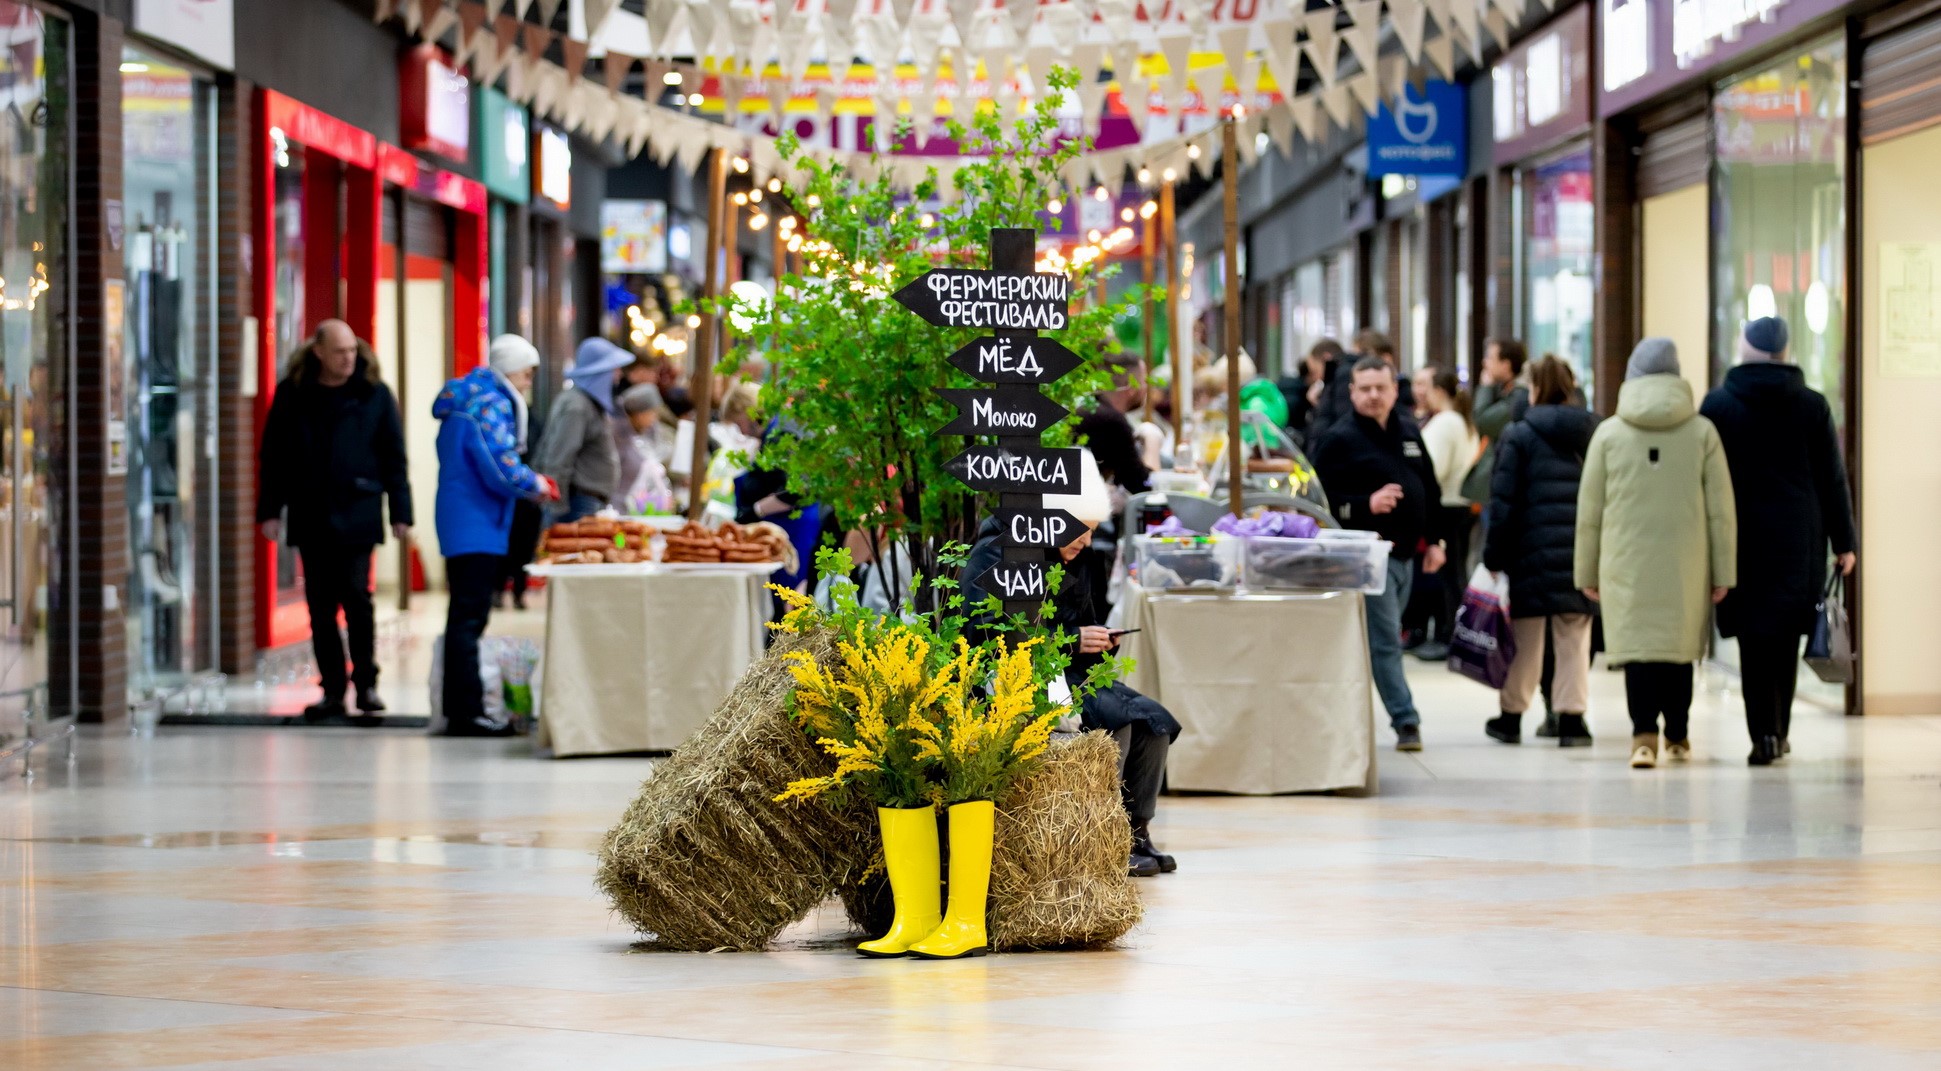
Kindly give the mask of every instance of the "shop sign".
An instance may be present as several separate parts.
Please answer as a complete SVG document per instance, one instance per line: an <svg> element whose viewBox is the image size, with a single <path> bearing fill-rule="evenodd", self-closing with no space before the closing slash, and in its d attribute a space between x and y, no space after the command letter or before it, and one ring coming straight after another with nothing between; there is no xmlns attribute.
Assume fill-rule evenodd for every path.
<svg viewBox="0 0 1941 1071"><path fill-rule="evenodd" d="M504 93L490 87L480 87L477 94L479 118L478 125L481 154L481 174L487 188L495 195L518 204L525 204L531 195L532 183L529 168L531 141L526 109L513 103Z"/></svg>
<svg viewBox="0 0 1941 1071"><path fill-rule="evenodd" d="M1047 397L1031 384L966 389L960 388L937 389L935 393L958 409L958 416L938 430L938 434L967 436L1040 434L1068 415L1070 410Z"/></svg>
<svg viewBox="0 0 1941 1071"><path fill-rule="evenodd" d="M558 128L541 125L533 140L534 149L533 174L535 196L560 211L567 211L571 205L571 181L572 151L568 135Z"/></svg>
<svg viewBox="0 0 1941 1071"><path fill-rule="evenodd" d="M1420 94L1410 85L1393 109L1385 102L1366 130L1370 176L1467 176L1466 95L1462 87L1440 80L1429 80Z"/></svg>
<svg viewBox="0 0 1941 1071"><path fill-rule="evenodd" d="M947 359L953 366L980 381L995 384L1039 384L1055 382L1082 365L1081 358L1053 339L1021 337L983 337L956 351Z"/></svg>
<svg viewBox="0 0 1941 1071"><path fill-rule="evenodd" d="M1069 278L1054 272L1010 273L981 269L931 269L896 292L895 299L934 326L1045 330L1063 330L1068 319Z"/></svg>
<svg viewBox="0 0 1941 1071"><path fill-rule="evenodd" d="M400 188L424 198L464 212L483 215L486 208L485 186L466 178L426 164L410 153L390 145L379 143L377 170L381 181Z"/></svg>
<svg viewBox="0 0 1941 1071"><path fill-rule="evenodd" d="M1592 90L1590 78L1588 8L1576 7L1504 55L1492 69L1494 156L1498 164L1515 162L1584 130L1589 125Z"/></svg>
<svg viewBox="0 0 1941 1071"><path fill-rule="evenodd" d="M265 89L263 99L265 118L273 137L279 132L289 140L333 156L346 163L365 168L372 168L376 165L377 141L374 135L274 91Z"/></svg>
<svg viewBox="0 0 1941 1071"><path fill-rule="evenodd" d="M404 54L400 75L401 133L405 148L425 151L457 161L469 160L472 114L470 84L467 78L449 62L444 52L433 45L422 45Z"/></svg>
<svg viewBox="0 0 1941 1071"><path fill-rule="evenodd" d="M183 48L206 62L225 70L234 69L234 0L135 0L133 26L138 33Z"/></svg>
<svg viewBox="0 0 1941 1071"><path fill-rule="evenodd" d="M1817 20L1833 15L1847 6L1846 0L1601 0L1598 49L1602 62L1600 113L1613 114L1690 80L1707 76L1731 61Z"/></svg>
<svg viewBox="0 0 1941 1071"><path fill-rule="evenodd" d="M1047 572L1044 561L1000 561L972 580L978 587L1006 602L1029 601L1042 601L1048 594Z"/></svg>
<svg viewBox="0 0 1941 1071"><path fill-rule="evenodd" d="M1065 547L1078 537L1084 527L1073 515L1062 509L1001 510L996 514L1000 533L1010 545L1029 548L1054 549Z"/></svg>
<svg viewBox="0 0 1941 1071"><path fill-rule="evenodd" d="M619 274L657 274L667 271L667 209L664 202L653 200L608 200L602 204L602 272Z"/></svg>

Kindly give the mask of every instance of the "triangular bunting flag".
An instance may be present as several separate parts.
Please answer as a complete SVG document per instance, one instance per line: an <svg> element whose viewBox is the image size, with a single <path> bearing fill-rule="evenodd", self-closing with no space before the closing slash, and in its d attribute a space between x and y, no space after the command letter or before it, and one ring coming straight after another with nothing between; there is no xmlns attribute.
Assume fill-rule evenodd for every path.
<svg viewBox="0 0 1941 1071"><path fill-rule="evenodd" d="M1320 95L1323 106L1336 127L1346 130L1349 125L1349 119L1353 104L1352 96L1349 87L1345 83L1326 88Z"/></svg>
<svg viewBox="0 0 1941 1071"><path fill-rule="evenodd" d="M1453 37L1447 32L1426 42L1423 50L1431 65L1438 69L1444 81L1453 81L1455 63L1454 58Z"/></svg>
<svg viewBox="0 0 1941 1071"><path fill-rule="evenodd" d="M1287 111L1304 139L1311 145L1319 143L1317 127L1317 98L1310 93L1290 98L1287 102Z"/></svg>
<svg viewBox="0 0 1941 1071"><path fill-rule="evenodd" d="M1023 45L1028 39L1030 28L1036 17L1039 0L1004 0L1006 13L1009 18L1009 22L1019 44Z"/></svg>
<svg viewBox="0 0 1941 1071"><path fill-rule="evenodd" d="M1308 36L1302 47L1323 83L1331 87L1335 84L1338 50L1338 36L1334 26L1335 10L1331 7L1308 15L1305 24Z"/></svg>
<svg viewBox="0 0 1941 1071"><path fill-rule="evenodd" d="M1371 72L1376 69L1380 42L1380 0L1361 0L1348 8L1356 23L1345 32L1344 36L1357 60L1362 71Z"/></svg>
<svg viewBox="0 0 1941 1071"><path fill-rule="evenodd" d="M1075 3L1065 2L1045 6L1040 11L1040 21L1046 31L1046 35L1059 55L1069 57L1081 37L1080 13Z"/></svg>
<svg viewBox="0 0 1941 1071"><path fill-rule="evenodd" d="M1119 42L1134 43L1133 30L1137 0L1097 0L1096 7L1098 17L1105 31L1107 40L1116 46Z"/></svg>
<svg viewBox="0 0 1941 1071"><path fill-rule="evenodd" d="M586 34L589 40L594 39L599 33L613 10L618 6L619 0L584 0L583 8Z"/></svg>
<svg viewBox="0 0 1941 1071"><path fill-rule="evenodd" d="M1281 104L1270 109L1266 116L1266 125L1270 140L1283 156L1291 157L1294 131L1294 120L1291 109Z"/></svg>
<svg viewBox="0 0 1941 1071"><path fill-rule="evenodd" d="M948 7L952 23L956 29L960 46L967 48L971 47L976 25L976 16L981 0L948 0Z"/></svg>
<svg viewBox="0 0 1941 1071"><path fill-rule="evenodd" d="M1367 114L1372 116L1377 113L1382 103L1380 78L1377 72L1372 70L1358 73L1347 81L1348 86Z"/></svg>
<svg viewBox="0 0 1941 1071"><path fill-rule="evenodd" d="M1218 32L1220 48L1229 70L1233 72L1237 81L1246 64L1249 53L1250 26L1242 24L1222 27ZM1249 88L1242 84L1241 88L1244 93Z"/></svg>
<svg viewBox="0 0 1941 1071"><path fill-rule="evenodd" d="M1025 50L1025 64L1030 76L1033 94L1046 95L1049 89L1049 74L1057 56L1056 49L1049 45L1032 45Z"/></svg>
<svg viewBox="0 0 1941 1071"><path fill-rule="evenodd" d="M698 60L712 53L714 40L718 27L717 13L711 0L688 0L686 6L693 56Z"/></svg>
<svg viewBox="0 0 1941 1071"><path fill-rule="evenodd" d="M1159 39L1159 46L1166 60L1168 85L1175 78L1179 78L1181 86L1189 72L1193 38L1185 32L1175 32L1163 35Z"/></svg>
<svg viewBox="0 0 1941 1071"><path fill-rule="evenodd" d="M563 0L539 0L542 24L551 27Z"/></svg>
<svg viewBox="0 0 1941 1071"><path fill-rule="evenodd" d="M561 44L563 65L569 84L577 84L584 75L586 56L589 47L586 41L570 37L562 37Z"/></svg>
<svg viewBox="0 0 1941 1071"><path fill-rule="evenodd" d="M1391 0L1389 11L1390 22L1408 60L1412 63L1419 62L1425 33L1426 10L1420 0Z"/></svg>
<svg viewBox="0 0 1941 1071"><path fill-rule="evenodd" d="M788 83L780 78L765 82L766 98L770 106L775 130L779 132L787 130L787 107L793 97Z"/></svg>
<svg viewBox="0 0 1941 1071"><path fill-rule="evenodd" d="M638 58L615 50L609 50L604 58L604 83L609 93L616 95L624 91L627 77ZM656 86L646 85L645 92L650 95L657 92Z"/></svg>
<svg viewBox="0 0 1941 1071"><path fill-rule="evenodd" d="M654 55L665 58L670 55L672 31L675 20L684 10L684 4L679 0L646 0L645 16Z"/></svg>

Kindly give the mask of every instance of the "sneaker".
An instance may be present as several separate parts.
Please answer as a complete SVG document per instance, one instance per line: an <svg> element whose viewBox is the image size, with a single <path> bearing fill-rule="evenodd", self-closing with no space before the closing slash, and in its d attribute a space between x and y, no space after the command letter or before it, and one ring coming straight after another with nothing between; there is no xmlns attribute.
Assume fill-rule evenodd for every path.
<svg viewBox="0 0 1941 1071"><path fill-rule="evenodd" d="M1486 722L1485 731L1490 738L1505 744L1520 744L1521 734L1521 715L1504 712Z"/></svg>
<svg viewBox="0 0 1941 1071"><path fill-rule="evenodd" d="M1629 765L1635 769L1647 769L1655 767L1657 763L1657 735L1640 735L1634 735L1634 744Z"/></svg>
<svg viewBox="0 0 1941 1071"><path fill-rule="evenodd" d="M1450 655L1450 648L1448 644L1437 642L1429 642L1423 644L1414 650L1414 656L1422 661L1430 663L1446 662Z"/></svg>
<svg viewBox="0 0 1941 1071"><path fill-rule="evenodd" d="M1593 738L1588 728L1583 714L1565 714L1557 715L1557 735L1559 746L1564 748L1589 747L1593 745Z"/></svg>
<svg viewBox="0 0 1941 1071"><path fill-rule="evenodd" d="M1424 749L1418 725L1409 725L1396 728L1397 738L1396 750L1402 752L1418 752Z"/></svg>
<svg viewBox="0 0 1941 1071"><path fill-rule="evenodd" d="M1670 763L1685 763L1690 762L1692 751L1688 740L1667 743L1665 750L1666 761Z"/></svg>

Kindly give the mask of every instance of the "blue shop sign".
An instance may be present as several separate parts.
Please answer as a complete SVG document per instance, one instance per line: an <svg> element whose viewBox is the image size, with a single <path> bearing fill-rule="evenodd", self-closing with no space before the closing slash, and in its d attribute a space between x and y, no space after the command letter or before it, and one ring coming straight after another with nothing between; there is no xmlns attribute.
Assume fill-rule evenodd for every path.
<svg viewBox="0 0 1941 1071"><path fill-rule="evenodd" d="M1443 176L1462 177L1467 174L1466 96L1462 87L1440 80L1429 80L1420 94L1411 84L1404 87L1403 99L1395 110L1385 103L1368 125L1369 175Z"/></svg>

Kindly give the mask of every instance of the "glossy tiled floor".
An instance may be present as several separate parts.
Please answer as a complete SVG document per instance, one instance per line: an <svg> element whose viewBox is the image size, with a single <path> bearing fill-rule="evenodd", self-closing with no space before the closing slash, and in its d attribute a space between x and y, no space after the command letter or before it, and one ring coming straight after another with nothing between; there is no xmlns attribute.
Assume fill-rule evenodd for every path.
<svg viewBox="0 0 1941 1071"><path fill-rule="evenodd" d="M1941 719L1851 721L1802 708L1789 765L1748 771L1741 730L1716 677L1702 702L1694 766L1630 772L1615 675L1597 674L1596 749L1502 748L1479 733L1492 698L1474 686L1431 671L1421 675L1429 750L1416 758L1385 754L1380 798L1169 799L1159 835L1182 862L1179 873L1145 883L1149 921L1117 951L934 963L862 961L847 951L834 914L815 916L771 955L636 954L589 885L589 851L644 772L639 760L536 763L505 743L435 740L392 731L165 729L156 739L86 738L77 768L0 784L0 1068L396 1069L889 1068L1717 1069L1895 1071L1941 1067Z"/></svg>

